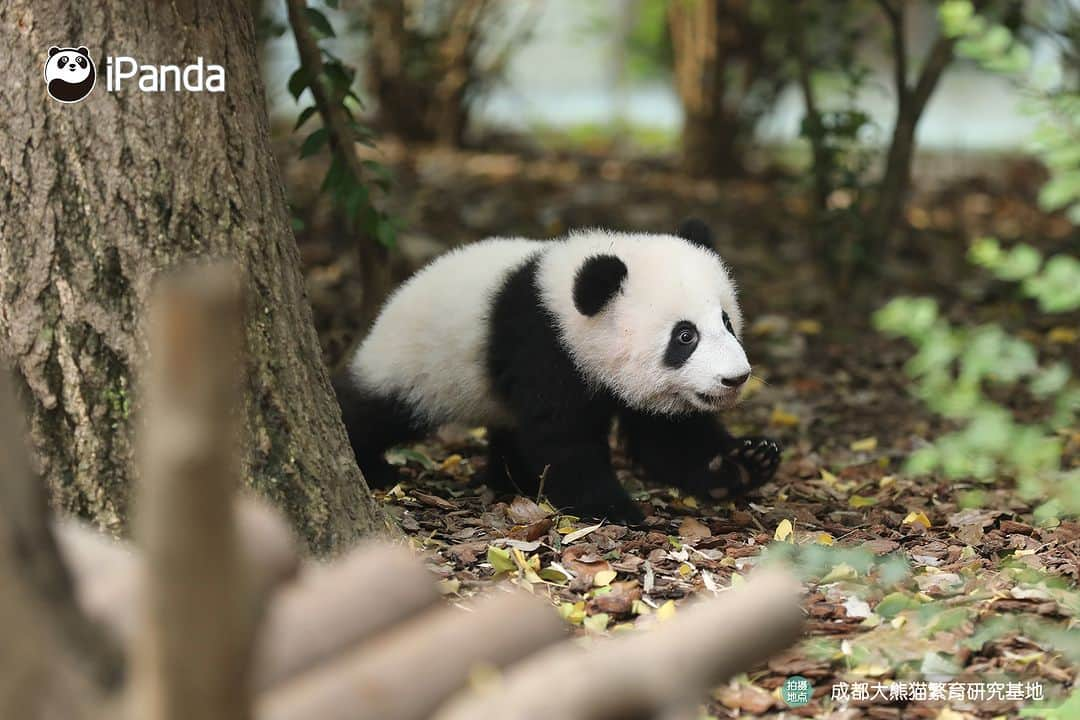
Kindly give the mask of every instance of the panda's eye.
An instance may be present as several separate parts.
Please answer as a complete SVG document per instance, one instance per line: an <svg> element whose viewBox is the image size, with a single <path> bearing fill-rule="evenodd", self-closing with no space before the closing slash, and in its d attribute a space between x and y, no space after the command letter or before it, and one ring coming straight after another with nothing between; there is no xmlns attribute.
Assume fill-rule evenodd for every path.
<svg viewBox="0 0 1080 720"><path fill-rule="evenodd" d="M84 58L80 57L76 59L79 66L85 68L86 66L86 61Z"/></svg>
<svg viewBox="0 0 1080 720"><path fill-rule="evenodd" d="M733 336L735 332L729 316L727 312L723 310L722 319L725 327Z"/></svg>
<svg viewBox="0 0 1080 720"><path fill-rule="evenodd" d="M694 343L697 339L697 335L696 331L690 328L684 328L678 333L677 338L678 342L684 345L689 345Z"/></svg>
<svg viewBox="0 0 1080 720"><path fill-rule="evenodd" d="M58 60L58 64L61 66L67 64L67 60L66 56L62 55L61 55Z"/></svg>

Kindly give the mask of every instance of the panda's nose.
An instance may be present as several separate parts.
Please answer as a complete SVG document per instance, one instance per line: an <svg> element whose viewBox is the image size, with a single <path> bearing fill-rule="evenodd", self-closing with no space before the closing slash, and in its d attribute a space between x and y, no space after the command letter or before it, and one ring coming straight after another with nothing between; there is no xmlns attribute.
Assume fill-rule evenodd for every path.
<svg viewBox="0 0 1080 720"><path fill-rule="evenodd" d="M74 70L76 67L75 63L70 63L68 67L70 68L68 69Z"/></svg>
<svg viewBox="0 0 1080 720"><path fill-rule="evenodd" d="M723 386L733 388L739 387L745 383L750 376L749 372L736 376L722 378L721 382Z"/></svg>

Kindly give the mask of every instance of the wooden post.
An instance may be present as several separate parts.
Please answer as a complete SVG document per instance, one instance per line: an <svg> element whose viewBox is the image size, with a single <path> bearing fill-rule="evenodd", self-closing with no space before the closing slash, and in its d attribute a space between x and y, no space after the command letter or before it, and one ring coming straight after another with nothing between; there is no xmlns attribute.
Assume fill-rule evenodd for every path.
<svg viewBox="0 0 1080 720"><path fill-rule="evenodd" d="M143 377L143 411L135 529L145 555L142 601L133 647L128 709L130 720L243 720L251 717L249 670L251 643L255 620L250 579L244 567L232 499L239 475L236 419L242 382L239 373L243 327L239 283L231 266L213 265L183 271L163 280L155 290L147 331L150 355Z"/></svg>

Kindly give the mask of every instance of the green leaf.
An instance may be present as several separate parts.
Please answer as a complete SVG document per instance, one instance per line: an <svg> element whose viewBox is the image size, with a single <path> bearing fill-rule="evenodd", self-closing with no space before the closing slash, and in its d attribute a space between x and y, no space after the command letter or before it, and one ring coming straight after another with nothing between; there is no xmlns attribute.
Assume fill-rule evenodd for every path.
<svg viewBox="0 0 1080 720"><path fill-rule="evenodd" d="M328 130L324 127L316 130L309 134L302 144L300 150L300 158L305 158L315 154L325 145L328 139Z"/></svg>
<svg viewBox="0 0 1080 720"><path fill-rule="evenodd" d="M884 597L877 605L874 609L874 612L884 618L891 619L903 611L920 607L921 603L917 600L900 592L894 592Z"/></svg>
<svg viewBox="0 0 1080 720"><path fill-rule="evenodd" d="M335 37L334 31L329 21L321 11L308 7L304 9L305 15L313 30L325 38L330 38Z"/></svg>
<svg viewBox="0 0 1080 720"><path fill-rule="evenodd" d="M299 97L310 84L305 69L302 67L294 71L288 80L287 85L288 90L296 101Z"/></svg>
<svg viewBox="0 0 1080 720"><path fill-rule="evenodd" d="M486 559L490 563L497 573L508 572L515 571L517 567L513 560L509 551L503 548L498 548L494 546L488 546Z"/></svg>
<svg viewBox="0 0 1080 720"><path fill-rule="evenodd" d="M294 132L300 128L305 122L317 112L317 108L314 106L308 106L301 111L295 124L293 130Z"/></svg>

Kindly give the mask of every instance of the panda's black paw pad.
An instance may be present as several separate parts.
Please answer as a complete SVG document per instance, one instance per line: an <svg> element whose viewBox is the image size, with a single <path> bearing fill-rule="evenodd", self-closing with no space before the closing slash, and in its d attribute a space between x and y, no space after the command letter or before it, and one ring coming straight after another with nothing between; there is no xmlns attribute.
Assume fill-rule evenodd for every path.
<svg viewBox="0 0 1080 720"><path fill-rule="evenodd" d="M739 468L738 490L744 492L757 488L772 479L779 465L782 447L776 441L766 437L747 437L738 440L726 457Z"/></svg>

